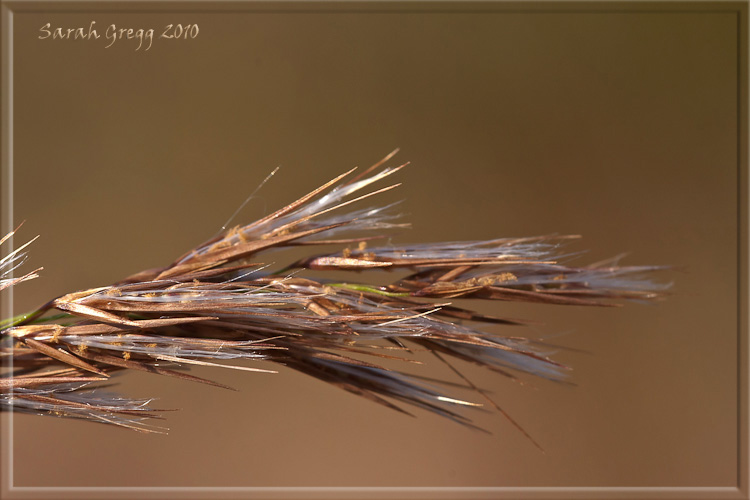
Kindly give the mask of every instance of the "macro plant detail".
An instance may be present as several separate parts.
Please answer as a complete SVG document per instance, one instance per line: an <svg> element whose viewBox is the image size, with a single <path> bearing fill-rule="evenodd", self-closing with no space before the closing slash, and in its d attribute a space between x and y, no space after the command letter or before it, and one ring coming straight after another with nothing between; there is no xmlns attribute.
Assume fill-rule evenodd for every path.
<svg viewBox="0 0 750 500"><path fill-rule="evenodd" d="M95 387L120 371L136 370L224 387L220 384L185 372L189 366L221 366L251 372L269 372L234 360L264 360L296 370L398 411L411 405L473 427L464 409L489 404L528 436L489 395L460 373L453 359L478 364L513 380L524 374L563 381L567 368L551 358L552 346L516 335L506 336L482 331L482 325L522 326L524 321L483 314L451 303L453 299L531 302L564 305L611 306L623 301L650 301L663 296L666 287L648 280L648 275L662 266L619 266L615 260L582 267L568 266L571 255L561 253L561 246L574 236L552 236L406 245L383 243L383 233L403 226L392 205L342 210L398 186L373 187L405 166L385 167L395 152L357 176L352 169L280 209L252 223L229 228L164 267L143 271L110 285L71 293L49 301L36 310L2 322L0 355L7 367L0 378L1 409L87 419L148 432L164 431L152 421L162 418L161 410L151 408L149 399L135 400L107 393ZM451 397L438 382L385 367L379 359L409 362L413 350L426 351L448 366L477 397L475 402ZM13 278L11 273L23 263L27 243L0 260L0 291L38 276L38 270ZM336 246L337 252L316 253L278 269L265 258L267 252L290 247L312 248ZM309 271L354 271L352 280L314 278ZM400 271L401 277L379 272L380 285L362 283L358 273L370 271Z"/></svg>

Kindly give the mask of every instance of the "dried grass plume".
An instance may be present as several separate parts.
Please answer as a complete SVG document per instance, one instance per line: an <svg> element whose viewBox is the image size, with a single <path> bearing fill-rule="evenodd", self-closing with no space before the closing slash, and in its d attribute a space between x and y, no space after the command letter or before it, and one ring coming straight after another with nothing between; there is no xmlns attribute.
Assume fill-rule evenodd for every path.
<svg viewBox="0 0 750 500"><path fill-rule="evenodd" d="M619 266L615 261L580 267L568 267L560 245L575 236L552 236L406 245L383 244L382 235L402 226L392 205L361 208L362 202L399 185L375 186L405 166L385 167L395 152L357 176L352 169L262 219L246 225L229 228L163 267L140 272L111 285L75 292L50 300L33 312L2 322L0 355L7 367L0 378L1 409L86 419L154 433L165 430L152 422L162 416L149 399L133 400L92 389L119 371L136 370L218 386L222 385L186 372L183 367L216 365L253 372L269 370L231 363L237 360L264 360L285 366L406 414L408 407L418 407L472 427L465 409L486 404L510 418L488 395L460 373L450 360L466 360L513 379L524 374L561 381L567 369L550 357L551 347L517 336L503 336L482 331L482 324L520 325L521 321L485 315L450 303L454 299L518 301L565 305L610 306L625 300L649 301L664 295L664 287L645 278L659 266ZM384 367L378 359L408 360L413 349L427 350L450 367L478 397L472 402L452 397L440 385ZM407 276L375 286L359 282L354 272L351 280L314 279L305 270L341 271L402 270ZM292 246L340 248L336 252L317 253L278 269L263 259L266 252ZM27 243L0 260L0 291L37 276L38 270L13 279L12 272L23 262ZM375 274L386 281L391 273Z"/></svg>

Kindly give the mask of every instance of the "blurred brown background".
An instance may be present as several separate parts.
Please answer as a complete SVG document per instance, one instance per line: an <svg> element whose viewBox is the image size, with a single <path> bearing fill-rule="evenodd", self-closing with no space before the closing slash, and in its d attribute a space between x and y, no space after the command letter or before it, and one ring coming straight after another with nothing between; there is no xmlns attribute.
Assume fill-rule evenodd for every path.
<svg viewBox="0 0 750 500"><path fill-rule="evenodd" d="M589 249L581 264L629 251L625 264L671 264L687 269L658 276L673 285L674 295L660 304L597 309L485 304L485 312L540 320L543 326L503 332L547 339L588 353L560 351L556 358L572 366L573 388L531 379L523 387L465 364L459 367L494 396L548 451L543 455L498 414L477 414L476 422L494 433L489 437L420 411L411 419L289 370L273 375L205 369L196 372L240 389L239 393L137 373L118 377L117 390L134 397L158 397L155 406L182 409L168 415L169 436L144 435L96 424L22 415L14 417L14 481L17 486L732 486L736 483L737 305L737 17L729 12L541 11L409 7L301 9L250 10L247 3L234 12L16 12L14 22L15 220L26 220L17 242L39 234L26 269L45 266L41 278L16 288L16 313L63 293L107 284L141 269L162 265L213 234L273 168L283 166L236 221L252 221L357 164L365 168L398 146L397 161L413 164L397 177L404 185L381 200L404 199L403 210L414 229L395 235L394 242L419 242L567 233L585 235L571 249ZM122 40L105 50L106 40L38 40L40 26L87 27L93 19L102 35L107 26L163 29L168 23L199 24L200 34L193 41L154 40L150 51L136 51L137 41ZM423 372L454 380L448 369L430 365ZM274 253L267 258L280 263L291 257Z"/></svg>

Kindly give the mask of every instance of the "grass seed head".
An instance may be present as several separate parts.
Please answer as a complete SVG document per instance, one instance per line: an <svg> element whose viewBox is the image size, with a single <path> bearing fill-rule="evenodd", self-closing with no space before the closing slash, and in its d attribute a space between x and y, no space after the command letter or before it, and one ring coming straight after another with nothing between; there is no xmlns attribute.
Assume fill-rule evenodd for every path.
<svg viewBox="0 0 750 500"><path fill-rule="evenodd" d="M406 245L371 245L368 241L385 235L332 237L347 233L386 231L404 226L392 205L356 209L351 206L398 186L375 187L377 183L404 167L382 167L392 154L358 176L348 171L258 221L226 229L164 267L143 271L109 286L75 292L53 299L34 312L3 324L1 336L14 339L15 346L3 348L2 355L14 368L0 378L0 408L87 419L143 431L162 432L148 422L159 415L148 409L149 400L129 400L88 390L91 383L118 372L137 370L225 387L175 369L189 365L220 366L263 373L270 370L227 363L264 361L283 365L406 414L403 405L420 408L472 427L463 410L482 405L446 393L450 383L440 386L380 364L380 359L415 361L407 356L414 350L427 350L464 380L477 396L509 418L506 412L458 371L448 358L470 362L515 379L522 374L557 380L564 380L568 369L550 358L554 351L543 343L485 332L483 324L522 325L521 320L488 316L450 304L446 299L505 300L571 305L609 305L618 301L645 301L662 297L667 289L649 278L660 266L618 266L616 261L585 267L567 266L570 255L560 252L566 242L577 236L552 236ZM386 272L380 285L310 278L305 270L366 271L373 269L406 270L407 276L389 282ZM338 244L339 252L313 255L278 269L263 263L263 253L288 246ZM0 290L36 276L36 271L15 279L11 272L23 263L25 244L0 260ZM408 357L384 354L385 349L397 350Z"/></svg>

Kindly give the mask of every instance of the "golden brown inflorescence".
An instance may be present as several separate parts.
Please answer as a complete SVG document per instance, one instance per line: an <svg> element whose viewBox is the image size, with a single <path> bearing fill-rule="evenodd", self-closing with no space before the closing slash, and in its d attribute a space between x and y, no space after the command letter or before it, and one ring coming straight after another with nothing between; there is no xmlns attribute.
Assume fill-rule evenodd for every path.
<svg viewBox="0 0 750 500"><path fill-rule="evenodd" d="M4 323L2 355L13 367L0 378L0 401L2 408L84 418L147 431L160 430L148 423L160 413L148 407L148 400L134 401L89 390L88 385L108 379L113 372L132 369L216 385L222 385L178 370L184 365L220 365L250 371L269 371L225 363L234 360L265 360L286 366L405 413L397 403L407 403L472 426L460 408L480 405L452 398L431 385L372 361L380 358L408 360L413 348L429 351L463 377L448 359L453 358L475 363L515 379L518 372L560 381L566 368L548 357L550 349L539 342L481 331L481 324L520 325L520 321L490 316L445 302L453 298L521 301L573 305L616 305L616 300L651 300L663 295L664 288L642 277L660 266L621 267L614 262L585 267L568 267L559 246L574 236L552 236L396 246L371 243L381 236L337 237L341 232L384 231L402 227L389 205L342 212L344 207L397 186L368 191L369 187L404 167L383 167L390 156L348 181L349 171L283 208L251 224L228 229L164 267L141 272L112 285L68 294L50 301L33 313ZM313 279L300 270L402 270L408 275L379 286L350 281ZM301 245L338 245L339 252L310 256L278 270L261 263L263 251ZM0 269L11 269L23 257L20 248L0 263ZM2 278L0 288L37 276L34 271L20 278ZM465 379L481 398L504 413L483 391Z"/></svg>

